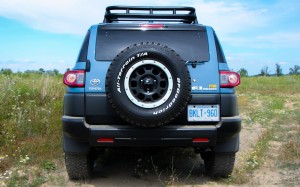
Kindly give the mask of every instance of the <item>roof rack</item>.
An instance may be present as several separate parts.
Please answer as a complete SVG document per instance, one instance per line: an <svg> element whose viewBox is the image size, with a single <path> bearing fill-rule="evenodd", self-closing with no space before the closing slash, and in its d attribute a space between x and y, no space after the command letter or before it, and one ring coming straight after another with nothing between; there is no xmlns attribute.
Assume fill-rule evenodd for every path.
<svg viewBox="0 0 300 187"><path fill-rule="evenodd" d="M174 22L192 24L196 24L198 23L195 11L195 8L191 7L184 7L178 6L174 7L164 6L111 6L107 7L103 23L109 23L127 21L132 22L136 21L141 22L147 22L151 23L156 22Z"/></svg>

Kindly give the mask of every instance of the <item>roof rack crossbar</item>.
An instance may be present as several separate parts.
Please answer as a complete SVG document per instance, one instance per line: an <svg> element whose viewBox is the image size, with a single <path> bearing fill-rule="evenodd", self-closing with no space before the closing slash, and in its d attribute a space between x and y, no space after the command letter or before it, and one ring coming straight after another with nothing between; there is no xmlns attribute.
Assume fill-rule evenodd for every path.
<svg viewBox="0 0 300 187"><path fill-rule="evenodd" d="M106 8L106 10L105 17L103 22L106 23L118 22L123 21L146 21L153 22L151 21L172 22L179 22L192 24L196 24L198 23L195 11L196 10L192 7L165 7L159 6L155 7L137 6L110 6ZM143 11L137 13L136 11ZM170 13L167 12L170 11Z"/></svg>

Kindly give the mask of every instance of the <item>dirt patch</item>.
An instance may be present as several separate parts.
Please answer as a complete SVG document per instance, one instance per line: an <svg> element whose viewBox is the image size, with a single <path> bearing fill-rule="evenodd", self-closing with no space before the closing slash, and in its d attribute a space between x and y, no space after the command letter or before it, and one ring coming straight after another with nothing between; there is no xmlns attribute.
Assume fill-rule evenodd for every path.
<svg viewBox="0 0 300 187"><path fill-rule="evenodd" d="M277 172L274 168L263 168L259 170L255 173L255 174L251 180L246 186L271 186L280 185L281 183L281 174Z"/></svg>
<svg viewBox="0 0 300 187"><path fill-rule="evenodd" d="M270 141L269 144L270 145L267 158L266 157L265 161L261 167L260 165L260 169L255 171L251 180L248 184L250 186L269 186L280 185L282 181L282 173L277 169L276 165L279 154L279 151L282 145L282 143L277 141Z"/></svg>
<svg viewBox="0 0 300 187"><path fill-rule="evenodd" d="M95 171L92 178L86 181L69 181L65 170L61 171L60 176L64 178L66 186L136 186L164 186L168 185L189 186L206 185L211 186L220 185L218 182L210 178L205 174L203 161L199 154L194 153L194 149L172 148L165 150L158 150L126 149L108 149L98 160L96 164ZM243 127L240 136L240 150L237 154L236 167L242 164L242 157L258 139L263 129L259 124L254 124ZM53 185L53 182L48 183L42 186L49 186Z"/></svg>
<svg viewBox="0 0 300 187"><path fill-rule="evenodd" d="M207 183L212 180L204 174L204 166L199 154L194 153L193 149L172 148L165 150L152 150L149 152L148 150L134 149L127 150L123 149L108 149L97 161L95 169L92 178L85 181L68 181L66 170L62 171L60 175L64 177L66 186L129 186L155 186L178 185L182 186L185 185L189 185L193 186ZM52 186L55 181L42 185L45 186Z"/></svg>

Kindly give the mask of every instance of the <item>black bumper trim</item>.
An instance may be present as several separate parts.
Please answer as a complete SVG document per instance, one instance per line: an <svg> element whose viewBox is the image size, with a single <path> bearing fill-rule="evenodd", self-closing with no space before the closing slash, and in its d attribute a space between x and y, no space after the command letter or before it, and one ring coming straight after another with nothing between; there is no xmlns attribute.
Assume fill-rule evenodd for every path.
<svg viewBox="0 0 300 187"><path fill-rule="evenodd" d="M231 117L222 117L222 121L215 125L175 125L149 129L139 128L129 125L90 125L85 122L84 117L77 117L63 116L62 120L63 122L63 130L65 135L77 141L88 142L92 146L184 146L189 147L214 146L218 142L225 142L237 136L241 129L241 120L239 116ZM97 138L114 138L114 143L97 142ZM208 138L209 142L192 143L192 138Z"/></svg>
<svg viewBox="0 0 300 187"><path fill-rule="evenodd" d="M188 146L186 147L195 146L210 146L215 145L217 129L215 126L192 126L194 127L186 126L171 126L158 128L148 129L138 128L131 126L104 126L101 125L91 128L91 132L89 141L91 146L107 146L111 145L116 146L161 146L163 147L168 146ZM114 143L101 143L97 142L97 138L114 138ZM194 138L200 138L208 138L210 142L193 143L192 140Z"/></svg>
<svg viewBox="0 0 300 187"><path fill-rule="evenodd" d="M90 129L85 126L84 123L84 119L83 117L79 117L63 116L62 119L62 123L64 135L77 141L83 142L87 142L87 141L89 138L90 133Z"/></svg>
<svg viewBox="0 0 300 187"><path fill-rule="evenodd" d="M239 116L236 116L232 117L223 117L221 118L222 122L219 126L217 132L217 142L224 142L237 136L241 130L241 119Z"/></svg>
<svg viewBox="0 0 300 187"><path fill-rule="evenodd" d="M64 95L64 115L73 116L84 116L85 112L84 111L84 94L82 93L68 93Z"/></svg>

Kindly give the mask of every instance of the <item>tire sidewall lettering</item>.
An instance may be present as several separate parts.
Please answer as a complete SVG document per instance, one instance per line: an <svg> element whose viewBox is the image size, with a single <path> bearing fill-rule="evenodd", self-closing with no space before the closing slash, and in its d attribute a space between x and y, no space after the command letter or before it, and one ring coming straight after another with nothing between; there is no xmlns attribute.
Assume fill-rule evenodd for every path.
<svg viewBox="0 0 300 187"><path fill-rule="evenodd" d="M169 103L169 104L161 109L159 109L153 112L152 114L155 115L161 114L168 111L168 110L172 108L173 105L174 107L174 103L175 103L177 99L179 94L180 94L180 78L175 79L177 80L177 84L176 84L177 86L176 91L174 96Z"/></svg>

